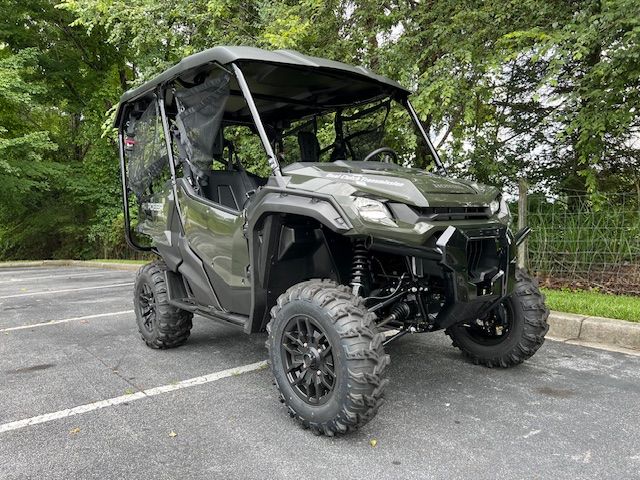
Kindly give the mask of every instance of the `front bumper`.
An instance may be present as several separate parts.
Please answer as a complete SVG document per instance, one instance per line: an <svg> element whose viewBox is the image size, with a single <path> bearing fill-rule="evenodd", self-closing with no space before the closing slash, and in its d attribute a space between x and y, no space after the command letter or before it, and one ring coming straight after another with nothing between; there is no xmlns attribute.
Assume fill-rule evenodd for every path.
<svg viewBox="0 0 640 480"><path fill-rule="evenodd" d="M446 293L446 300L434 321L439 328L446 328L454 324L474 320L493 308L512 292L515 282L515 245L511 234L504 224L478 227L469 227L464 230L450 226L440 235L436 243L441 255L440 265L443 271Z"/></svg>

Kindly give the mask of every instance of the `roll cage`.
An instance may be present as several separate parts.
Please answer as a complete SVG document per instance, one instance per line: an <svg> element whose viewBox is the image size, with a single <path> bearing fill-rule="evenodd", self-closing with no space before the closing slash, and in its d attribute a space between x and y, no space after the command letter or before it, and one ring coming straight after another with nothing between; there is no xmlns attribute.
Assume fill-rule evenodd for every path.
<svg viewBox="0 0 640 480"><path fill-rule="evenodd" d="M180 106L178 89L189 89L203 84L209 76L218 74L228 77L228 87L225 91L226 98L215 107L220 109L222 120L229 124L246 125L255 130L266 155L273 179L277 187L286 188L280 164L268 132L268 125L279 125L283 130L285 123L342 108L368 104L377 100L393 99L405 108L439 170L447 173L415 110L408 99L409 92L393 80L377 75L366 69L288 51L271 52L247 47L216 47L186 58L174 66L138 88L126 92L121 98L116 114L115 125L118 129L119 151L123 191L126 238L129 245L137 250L154 251L153 247L140 245L133 239L130 228L129 195L130 188L126 162L127 128L141 102L156 108L171 177L171 187L174 198L179 198L176 186L178 163L175 157L180 148L176 149L177 138L190 136L183 129L176 137L176 123L180 128ZM184 163L194 170L198 170L188 160ZM177 214L182 218L180 207L176 201Z"/></svg>

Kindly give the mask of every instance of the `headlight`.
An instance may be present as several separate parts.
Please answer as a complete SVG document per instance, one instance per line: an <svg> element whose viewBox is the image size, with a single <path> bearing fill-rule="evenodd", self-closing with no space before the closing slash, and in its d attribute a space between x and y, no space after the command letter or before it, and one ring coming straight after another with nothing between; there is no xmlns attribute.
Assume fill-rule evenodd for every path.
<svg viewBox="0 0 640 480"><path fill-rule="evenodd" d="M380 201L364 197L354 197L354 206L363 220L373 223L375 223L387 226L397 226L392 217L387 207Z"/></svg>
<svg viewBox="0 0 640 480"><path fill-rule="evenodd" d="M501 203L500 198L496 198L496 199L491 202L490 202L489 206L491 214L492 215L496 214L500 209L501 205Z"/></svg>

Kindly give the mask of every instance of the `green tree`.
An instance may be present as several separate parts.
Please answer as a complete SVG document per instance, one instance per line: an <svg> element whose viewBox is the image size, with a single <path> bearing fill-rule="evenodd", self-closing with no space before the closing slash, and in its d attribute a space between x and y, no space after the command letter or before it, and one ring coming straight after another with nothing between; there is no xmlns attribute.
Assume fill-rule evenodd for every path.
<svg viewBox="0 0 640 480"><path fill-rule="evenodd" d="M117 154L110 117L122 92L145 81L187 55L215 45L224 44L296 49L309 54L365 65L416 90L412 100L453 173L513 188L519 176L527 176L534 187L557 192L580 190L593 192L636 189L640 198L640 113L640 8L635 0L428 0L292 0L269 2L262 0L175 0L167 3L148 0L6 0L0 4L0 176L0 256L9 257L128 255L123 244ZM395 115L390 117L397 136L404 133Z"/></svg>
<svg viewBox="0 0 640 480"><path fill-rule="evenodd" d="M118 178L113 146L100 133L105 111L110 108L124 86L120 80L123 67L122 61L113 47L104 44L100 30L88 35L84 29L69 27L74 18L68 12L55 8L55 3L48 0L7 1L0 6L0 95L3 107L0 114L2 162L0 173L7 188L3 190L0 236L0 249L6 257L48 257L89 255L92 245L86 241L89 226L104 220L97 217L97 205L117 204Z"/></svg>

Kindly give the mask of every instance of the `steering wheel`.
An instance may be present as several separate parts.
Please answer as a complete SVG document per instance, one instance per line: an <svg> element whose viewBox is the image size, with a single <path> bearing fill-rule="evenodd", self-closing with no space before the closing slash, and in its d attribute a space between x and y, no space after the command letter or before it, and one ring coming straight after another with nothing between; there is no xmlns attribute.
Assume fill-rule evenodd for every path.
<svg viewBox="0 0 640 480"><path fill-rule="evenodd" d="M366 155L363 161L368 161L373 158L383 153L389 154L397 163L398 159L398 155L393 149L389 147L383 146L372 151ZM388 156L385 162L390 163Z"/></svg>

